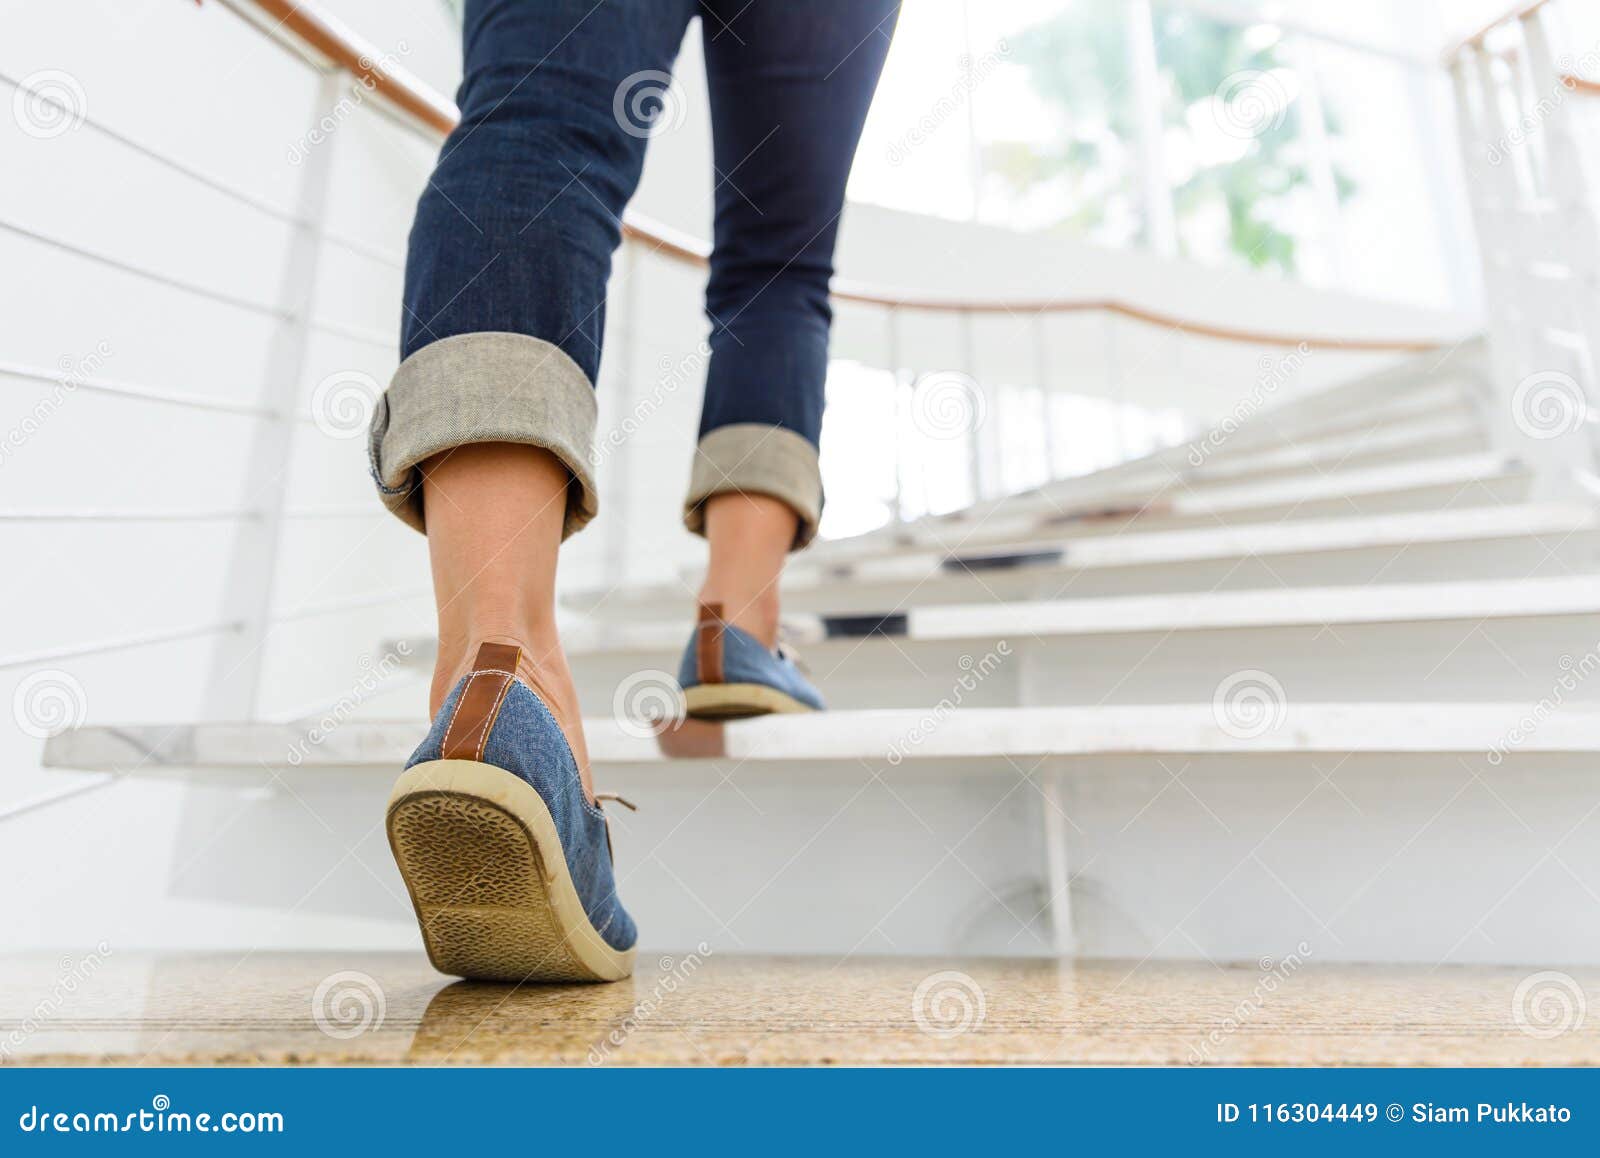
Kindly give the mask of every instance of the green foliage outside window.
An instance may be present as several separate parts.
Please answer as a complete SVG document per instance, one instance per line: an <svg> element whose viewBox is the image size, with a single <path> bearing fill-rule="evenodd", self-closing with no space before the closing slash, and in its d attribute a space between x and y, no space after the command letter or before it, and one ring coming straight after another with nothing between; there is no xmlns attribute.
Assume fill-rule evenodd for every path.
<svg viewBox="0 0 1600 1158"><path fill-rule="evenodd" d="M1012 39L1011 59L1025 70L1031 90L1058 113L1066 129L1053 144L994 142L985 149L985 169L1018 193L1049 183L1065 187L1068 205L1056 228L1076 234L1090 233L1103 224L1111 204L1104 194L1110 173L1129 168L1130 143L1138 138L1129 40L1130 26L1125 6L1093 0L1077 0L1049 20L1023 30ZM1257 131L1247 134L1238 157L1202 164L1173 187L1174 210L1180 224L1213 204L1225 207L1228 249L1251 266L1295 273L1297 240L1273 210L1294 192L1312 184L1300 139L1302 107L1284 86L1276 108L1271 107L1273 92L1245 94L1269 102ZM1191 110L1226 97L1237 78L1270 90L1293 71L1278 40L1251 35L1252 29L1218 23L1181 10L1157 8L1155 18L1163 119L1168 132L1187 132ZM1353 183L1337 172L1334 177L1341 202L1354 191ZM1331 142L1338 137L1338 124L1329 112L1325 130Z"/></svg>

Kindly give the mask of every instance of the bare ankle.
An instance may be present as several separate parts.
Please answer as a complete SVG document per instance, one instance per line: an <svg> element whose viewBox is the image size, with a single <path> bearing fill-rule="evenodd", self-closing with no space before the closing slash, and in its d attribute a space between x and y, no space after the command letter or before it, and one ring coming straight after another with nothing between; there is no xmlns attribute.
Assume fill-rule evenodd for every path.
<svg viewBox="0 0 1600 1158"><path fill-rule="evenodd" d="M720 614L725 621L753 636L769 648L776 646L780 622L780 603L776 590L770 587L753 593L732 591L709 583L700 590L699 603L720 605Z"/></svg>
<svg viewBox="0 0 1600 1158"><path fill-rule="evenodd" d="M724 619L760 640L769 648L776 644L779 620L778 584L786 557L794 541L799 518L792 508L773 497L758 494L722 493L708 499L705 510L710 559L700 601L721 604Z"/></svg>
<svg viewBox="0 0 1600 1158"><path fill-rule="evenodd" d="M442 633L430 697L430 715L436 717L453 689L471 669L479 649L485 643L509 644L520 649L515 676L537 696L554 718L572 750L586 798L593 802L594 795L581 714L574 681L553 622L509 628L502 624L463 629L456 633Z"/></svg>
<svg viewBox="0 0 1600 1158"><path fill-rule="evenodd" d="M512 623L499 620L472 624L449 630L441 630L430 697L430 712L436 714L453 688L471 669L480 648L487 643L508 644L521 650L517 674L526 682L533 682L533 673L553 668L564 674L567 668L554 624Z"/></svg>

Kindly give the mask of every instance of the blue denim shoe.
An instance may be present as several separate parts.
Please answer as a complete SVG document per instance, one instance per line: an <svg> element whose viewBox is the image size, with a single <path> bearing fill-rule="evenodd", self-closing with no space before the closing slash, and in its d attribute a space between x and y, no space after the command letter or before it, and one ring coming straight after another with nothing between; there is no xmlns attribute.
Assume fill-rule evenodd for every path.
<svg viewBox="0 0 1600 1158"><path fill-rule="evenodd" d="M799 712L824 709L821 696L782 647L771 651L749 634L721 619L721 604L701 604L697 624L683 655L678 677L685 694L685 709L690 718L727 719L783 712Z"/></svg>
<svg viewBox="0 0 1600 1158"><path fill-rule="evenodd" d="M484 643L469 674L454 689L393 790L386 815L390 845L410 893L431 962L442 972L469 978L504 981L594 981L619 979L631 975L636 928L616 895L608 827L604 814L586 799L573 754L553 715L535 693L515 677L520 648Z"/></svg>

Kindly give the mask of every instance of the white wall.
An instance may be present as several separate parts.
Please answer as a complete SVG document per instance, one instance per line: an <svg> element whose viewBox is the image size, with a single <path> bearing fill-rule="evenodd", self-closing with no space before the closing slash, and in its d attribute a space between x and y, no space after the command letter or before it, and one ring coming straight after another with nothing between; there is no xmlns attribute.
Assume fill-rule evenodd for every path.
<svg viewBox="0 0 1600 1158"><path fill-rule="evenodd" d="M272 598L276 615L371 596L391 601L275 623L263 646L262 714L292 717L353 693L385 639L429 629L424 542L374 507L360 440L295 422L289 469L250 481L247 465L259 424L249 417L93 389L99 380L249 407L270 396L287 325L281 310L288 223L177 170L186 167L281 210L297 205L309 166L289 158L321 113L317 75L220 6L148 0L42 5L2 0L0 73L14 81L54 69L68 73L90 122L50 137L0 115L0 428L24 433L0 461L1 557L0 703L41 672L64 680L88 722L189 721L217 711L226 633L99 651L104 640L215 624L230 603L228 561L250 524L231 515L283 500L289 512ZM272 782L256 792L139 778L32 809L31 802L94 780L38 767L41 741L0 714L0 923L12 948L112 941L117 946L411 946L415 937L378 828L379 780ZM846 215L842 275L953 295L1113 295L1232 324L1351 333L1453 334L1465 321L1081 245L859 207ZM327 226L336 239L321 247L306 350L294 386L300 412L329 377L359 373L381 384L393 368L403 236L432 148L367 105L312 151L332 166ZM627 543L636 575L670 571L697 551L675 522L699 390L674 390L605 474L606 506L631 512L574 541L567 581L596 582L610 552ZM1030 811L1008 802L965 867L946 862L877 948L1021 948L991 898L1020 888L1018 908L1029 902L1037 856ZM634 271L631 357L616 333L601 383L606 424L627 414L624 380L642 397L700 337L696 275L648 257ZM1116 326L1124 396L1184 408L1201 421L1251 389L1258 353ZM654 144L638 208L701 237L709 232L709 146L692 42L683 62L692 116ZM433 84L451 84L453 35L436 4L346 0L331 7ZM1053 386L1088 393L1111 391L1105 324L1076 318L1051 325ZM863 873L902 863L893 841L910 838L895 801L884 796L840 832L863 851ZM918 804L936 831L994 803L989 785L924 786ZM977 357L985 377L1027 374L1014 322L982 322ZM642 893L661 913L659 943L695 937L693 906L663 872ZM722 831L758 839L736 801L707 815L701 843L679 846L684 872L704 871ZM840 312L838 353L870 362L883 356L882 318L849 308ZM768 821L785 839L833 806L828 796L776 792ZM919 369L956 360L947 324L908 320L907 345ZM18 514L94 510L222 511L187 521L19 520ZM792 906L757 911L748 946L804 944L813 929L779 920ZM367 713L421 717L422 689L416 681L365 705ZM1298 389L1337 379L1363 363L1330 355L1310 361ZM84 377L65 393L47 379Z"/></svg>
<svg viewBox="0 0 1600 1158"><path fill-rule="evenodd" d="M214 624L229 613L229 558L253 524L239 516L280 499L291 509L272 601L277 615L333 602L427 588L422 539L373 509L361 438L331 437L310 422L294 421L290 466L250 487L247 465L260 423L254 417L97 390L97 382L248 407L270 400L287 325L281 316L290 222L310 167L290 158L320 115L318 75L221 6L143 2L44 7L9 1L0 7L0 75L50 85L88 118L58 135L6 85L0 127L0 191L1 429L17 433L0 462L3 549L0 693L9 708L19 687L44 674L89 721L175 720L215 713L225 673L216 666L236 636L215 631L159 645L97 651L103 641ZM227 823L242 803L235 796L132 781L0 821L7 945L79 943L114 932L126 943L173 944L202 934L248 941L265 925L249 907L162 899L181 887L185 832L237 843L246 834ZM327 228L342 239L322 246L310 313L314 321L289 405L303 415L320 381L356 372L381 383L393 369L403 233L432 149L366 106L312 153L333 166ZM262 713L296 713L347 691L384 636L429 626L428 601L417 598L275 624L263 647ZM0 732L0 813L91 779L39 769L41 743L6 712ZM438 6L416 3L405 13L405 39L447 49L452 35ZM60 518L20 521L17 515L92 511L213 511L217 517L155 521ZM288 941L320 926L314 912L283 917ZM306 508L357 508L357 515L308 518ZM262 872L283 873L289 857L274 853Z"/></svg>

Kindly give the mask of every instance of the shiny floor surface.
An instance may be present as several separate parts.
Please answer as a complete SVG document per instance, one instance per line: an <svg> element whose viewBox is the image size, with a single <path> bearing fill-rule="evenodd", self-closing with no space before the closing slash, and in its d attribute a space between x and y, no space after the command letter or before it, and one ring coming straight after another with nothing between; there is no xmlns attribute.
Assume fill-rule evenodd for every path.
<svg viewBox="0 0 1600 1158"><path fill-rule="evenodd" d="M762 958L689 953L641 957L632 981L593 987L452 983L409 954L125 955L111 952L0 958L0 1064L55 1063L705 1064L1054 1063L1079 1064L1592 1064L1600 1061L1600 978L1597 968L1347 966L1285 960L1237 964L1095 961Z"/></svg>

